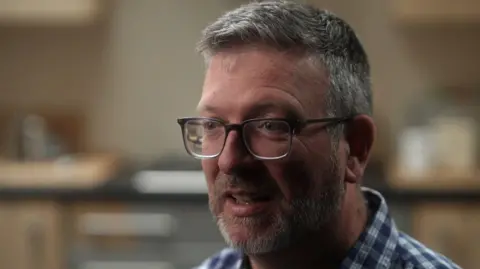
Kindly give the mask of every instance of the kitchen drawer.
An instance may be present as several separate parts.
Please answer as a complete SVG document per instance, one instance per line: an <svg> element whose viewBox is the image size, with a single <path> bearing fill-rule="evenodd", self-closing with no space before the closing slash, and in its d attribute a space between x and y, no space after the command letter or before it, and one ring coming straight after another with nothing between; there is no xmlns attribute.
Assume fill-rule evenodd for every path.
<svg viewBox="0 0 480 269"><path fill-rule="evenodd" d="M209 242L224 241L213 218L209 210L208 205L169 204L135 204L129 208L134 212L145 212L165 214L171 215L176 220L176 231L172 236L175 241L186 242Z"/></svg>
<svg viewBox="0 0 480 269"><path fill-rule="evenodd" d="M74 268L83 269L179 269L174 265L168 262L156 261L152 262L142 261L104 261L90 260L84 262L76 267Z"/></svg>
<svg viewBox="0 0 480 269"><path fill-rule="evenodd" d="M133 261L103 261L89 260L79 265L74 269L190 269L194 268L199 265L198 263L192 264L173 264L166 262L159 261L157 262Z"/></svg>
<svg viewBox="0 0 480 269"><path fill-rule="evenodd" d="M124 248L104 248L96 246L92 246L82 249L77 249L71 252L70 260L74 268L81 268L83 264L89 261L110 261L127 263L140 262L159 263L176 265L179 264L199 264L208 257L225 247L222 242L212 243L174 243L170 244L148 243L143 242L138 244L122 247Z"/></svg>
<svg viewBox="0 0 480 269"><path fill-rule="evenodd" d="M111 238L134 238L135 241L143 240L148 241L162 241L167 242L171 241L190 242L210 242L223 241L217 227L212 218L207 205L189 204L191 205L181 204L142 203L122 204L102 204L98 205L81 203L75 207L72 224L73 228L72 232L77 239L90 240L94 238L106 237Z"/></svg>
<svg viewBox="0 0 480 269"><path fill-rule="evenodd" d="M174 265L174 269L200 264L203 260L225 247L225 244L211 215L207 204L159 203L80 202L73 206L68 233L71 238L69 248L70 252L69 259L72 268L94 268L99 265L112 266L146 266L166 266L170 264Z"/></svg>

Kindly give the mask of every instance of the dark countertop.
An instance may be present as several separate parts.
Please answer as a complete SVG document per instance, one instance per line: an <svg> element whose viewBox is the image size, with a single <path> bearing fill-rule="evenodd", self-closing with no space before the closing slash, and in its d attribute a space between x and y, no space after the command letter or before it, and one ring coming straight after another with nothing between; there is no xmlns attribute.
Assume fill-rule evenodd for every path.
<svg viewBox="0 0 480 269"><path fill-rule="evenodd" d="M0 200L38 200L77 201L86 201L90 200L105 201L119 201L134 202L139 201L186 202L197 202L206 203L208 198L206 193L143 193L136 190L133 185L132 178L134 174L139 169L125 168L116 176L103 185L92 189L29 188L0 188ZM454 190L400 190L391 188L385 183L383 175L377 167L374 166L366 172L365 178L371 179L363 184L380 192L389 201L397 203L407 203L423 201L480 201L480 190L476 189ZM156 166L155 169L162 170L173 170ZM198 170L198 166L190 166L190 170Z"/></svg>
<svg viewBox="0 0 480 269"><path fill-rule="evenodd" d="M206 202L208 198L206 193L142 193L133 189L113 188L100 188L83 190L67 189L55 189L21 188L0 188L0 200L47 200L70 201L89 201L93 200L102 201L123 201L130 202L139 201L188 202ZM457 201L480 201L480 190L457 190L453 191L443 190L399 190L386 187L371 187L381 193L389 201L400 203L407 203L425 201L446 201L450 202Z"/></svg>

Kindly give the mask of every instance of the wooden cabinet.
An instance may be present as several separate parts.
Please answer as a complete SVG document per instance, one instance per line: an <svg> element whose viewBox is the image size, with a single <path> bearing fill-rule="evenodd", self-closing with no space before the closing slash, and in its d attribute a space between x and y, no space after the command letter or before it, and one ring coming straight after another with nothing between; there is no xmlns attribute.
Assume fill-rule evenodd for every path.
<svg viewBox="0 0 480 269"><path fill-rule="evenodd" d="M0 206L0 263L2 268L29 269L63 269L62 237L61 234L62 229L61 220L62 208L54 202L48 201L1 201Z"/></svg>
<svg viewBox="0 0 480 269"><path fill-rule="evenodd" d="M480 203L473 204L455 203L435 203L431 202L418 205L414 208L413 215L413 233L414 237L431 248L443 254L452 259L463 268L477 268L480 264L480 241L478 240L480 237Z"/></svg>
<svg viewBox="0 0 480 269"><path fill-rule="evenodd" d="M68 227L66 235L69 239L70 243L74 245L78 243L83 245L87 245L97 243L103 246L114 247L123 247L124 243L128 245L131 240L129 238L117 236L114 231L118 229L118 226L123 226L126 224L122 222L116 222L115 218L109 217L115 214L121 214L127 212L127 207L124 203L118 202L75 202L69 210L68 215ZM100 219L100 221L95 220Z"/></svg>
<svg viewBox="0 0 480 269"><path fill-rule="evenodd" d="M480 23L480 1L476 0L459 0L455 1L449 0L390 0L393 15L395 19L407 24L424 23Z"/></svg>
<svg viewBox="0 0 480 269"><path fill-rule="evenodd" d="M101 10L101 1L97 0L13 0L0 0L0 22L17 24L32 23L36 25L43 24L83 24L93 22Z"/></svg>
<svg viewBox="0 0 480 269"><path fill-rule="evenodd" d="M142 201L91 201L75 202L69 211L66 237L70 243L68 247L72 268L131 268L186 269L196 267L206 258L217 252L225 247L225 243L212 219L207 201L200 203L164 201L159 200L154 202Z"/></svg>

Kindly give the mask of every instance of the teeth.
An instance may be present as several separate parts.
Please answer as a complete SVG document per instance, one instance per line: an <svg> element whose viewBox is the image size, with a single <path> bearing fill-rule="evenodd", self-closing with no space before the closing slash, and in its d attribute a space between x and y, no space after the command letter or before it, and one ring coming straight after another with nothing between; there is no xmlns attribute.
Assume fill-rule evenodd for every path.
<svg viewBox="0 0 480 269"><path fill-rule="evenodd" d="M241 196L233 196L233 197L236 201L237 203L241 204L245 204L247 205L253 202L250 198Z"/></svg>

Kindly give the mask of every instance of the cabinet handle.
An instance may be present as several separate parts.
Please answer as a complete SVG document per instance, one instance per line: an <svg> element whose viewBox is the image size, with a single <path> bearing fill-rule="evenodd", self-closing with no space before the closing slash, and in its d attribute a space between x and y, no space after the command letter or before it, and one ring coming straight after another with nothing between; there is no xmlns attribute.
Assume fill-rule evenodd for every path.
<svg viewBox="0 0 480 269"><path fill-rule="evenodd" d="M171 263L167 262L140 262L128 261L130 262L124 261L89 261L84 263L81 267L81 269L175 269Z"/></svg>
<svg viewBox="0 0 480 269"><path fill-rule="evenodd" d="M92 236L141 236L164 237L168 237L172 236L176 229L177 225L177 221L175 217L169 214L153 213L86 213L80 217L80 229L84 234Z"/></svg>
<svg viewBox="0 0 480 269"><path fill-rule="evenodd" d="M46 259L45 252L45 229L43 223L36 221L32 221L27 228L27 248L29 252L28 255L30 263L28 268L35 269L45 269L46 264L45 257Z"/></svg>

